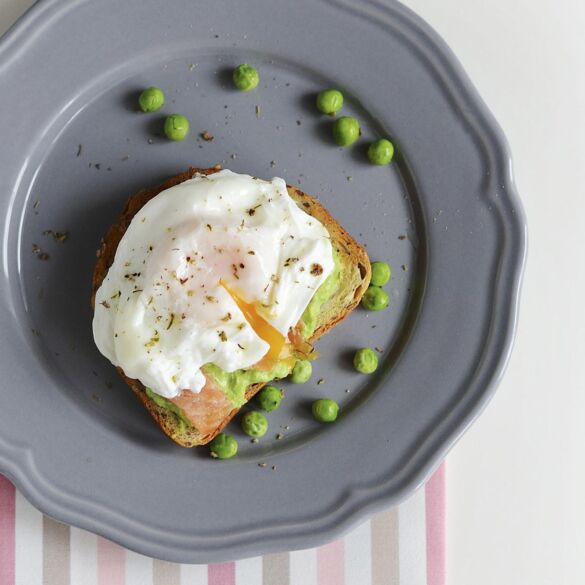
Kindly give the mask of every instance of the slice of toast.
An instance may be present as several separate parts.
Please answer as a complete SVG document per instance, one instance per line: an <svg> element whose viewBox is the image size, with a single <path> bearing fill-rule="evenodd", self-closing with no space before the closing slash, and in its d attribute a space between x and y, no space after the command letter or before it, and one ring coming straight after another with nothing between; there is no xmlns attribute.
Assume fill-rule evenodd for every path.
<svg viewBox="0 0 585 585"><path fill-rule="evenodd" d="M295 187L287 186L289 194L302 209L320 221L328 230L342 270L342 277L338 288L322 307L318 319L316 328L309 341L313 342L345 318L359 303L370 282L371 273L369 260L365 249L356 242L317 200ZM221 170L220 165L208 169L190 168L185 172L172 177L162 184L152 188L138 192L129 199L117 223L111 227L103 239L97 252L97 260L93 276L92 308L95 306L95 295L113 262L118 245L135 214L151 199L164 190L190 179L197 174L212 174ZM148 396L140 381L128 378L121 368L117 368L119 374L135 393L154 419L171 439L183 447L191 447L208 443L219 433L237 413L239 409L235 408L226 416L221 414L213 431L202 433L192 425L186 424L171 410L158 404ZM246 393L246 400L250 400L265 384L259 383L248 386Z"/></svg>

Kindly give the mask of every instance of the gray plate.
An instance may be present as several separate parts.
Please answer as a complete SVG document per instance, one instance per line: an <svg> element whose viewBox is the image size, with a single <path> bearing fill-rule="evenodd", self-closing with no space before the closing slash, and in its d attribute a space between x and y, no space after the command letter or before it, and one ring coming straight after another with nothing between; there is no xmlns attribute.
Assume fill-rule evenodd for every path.
<svg viewBox="0 0 585 585"><path fill-rule="evenodd" d="M510 158L503 136L450 51L430 28L396 2L321 0L174 1L42 0L4 38L0 46L0 82L2 89L0 171L2 230L0 467L36 506L55 518L94 531L145 554L181 562L209 562L316 545L338 535L372 512L398 502L421 484L490 398L511 351L525 248L525 224L512 179ZM193 165L206 166L215 163L263 177L278 175L319 197L341 223L368 247L371 257L392 263L391 309L379 315L358 310L319 345L322 356L311 384L288 388L283 408L270 416L271 433L255 446L238 433L242 454L230 462L212 461L204 450L183 450L166 439L95 348L91 337L90 282L97 243L130 194ZM344 112L361 118L365 133L356 147L343 151L331 145L330 119L318 116L313 106L315 91L330 85L341 87L349 99ZM137 92L148 84L166 88L168 101L163 113L182 112L192 120L193 133L186 142L174 144L161 139L161 113L146 116L135 111ZM399 152L391 168L376 168L365 162L366 141L378 135L391 135ZM261 72L262 86L247 95L231 89L229 69L241 62L253 62ZM383 348L382 368L370 378L351 371L351 353L364 345ZM310 419L309 402L323 395L340 401L344 414L335 425L320 426ZM68 230L71 236L62 244L43 231ZM31 251L34 243L51 256L46 262ZM216 138L204 143L197 135L208 129Z"/></svg>

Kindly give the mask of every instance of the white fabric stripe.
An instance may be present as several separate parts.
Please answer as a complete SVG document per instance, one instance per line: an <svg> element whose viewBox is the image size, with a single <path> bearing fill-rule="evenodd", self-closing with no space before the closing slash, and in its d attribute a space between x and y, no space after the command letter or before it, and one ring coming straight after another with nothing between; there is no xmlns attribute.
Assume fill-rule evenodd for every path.
<svg viewBox="0 0 585 585"><path fill-rule="evenodd" d="M307 549L309 550L295 551L290 553L290 585L317 585L316 560L316 549Z"/></svg>
<svg viewBox="0 0 585 585"><path fill-rule="evenodd" d="M70 532L70 581L72 585L97 585L97 536L79 528L71 527Z"/></svg>
<svg viewBox="0 0 585 585"><path fill-rule="evenodd" d="M262 567L262 557L252 557L254 558L245 559L237 561L235 567L236 571L236 585L262 585L263 572Z"/></svg>
<svg viewBox="0 0 585 585"><path fill-rule="evenodd" d="M399 572L401 585L426 585L427 581L426 568L426 525L425 502L425 488L417 490L415 494L399 506Z"/></svg>
<svg viewBox="0 0 585 585"><path fill-rule="evenodd" d="M129 550L126 551L126 569L125 573L126 581L126 585L152 585L153 581L152 559Z"/></svg>
<svg viewBox="0 0 585 585"><path fill-rule="evenodd" d="M19 585L42 585L42 538L43 534L42 525L43 514L29 503L20 492L16 491L15 508L15 583Z"/></svg>
<svg viewBox="0 0 585 585"><path fill-rule="evenodd" d="M362 585L370 585L372 581L371 556L371 522L368 520L350 532L345 537L345 580L347 585L359 584Z"/></svg>
<svg viewBox="0 0 585 585"><path fill-rule="evenodd" d="M208 585L208 565L195 565L181 564L181 585Z"/></svg>

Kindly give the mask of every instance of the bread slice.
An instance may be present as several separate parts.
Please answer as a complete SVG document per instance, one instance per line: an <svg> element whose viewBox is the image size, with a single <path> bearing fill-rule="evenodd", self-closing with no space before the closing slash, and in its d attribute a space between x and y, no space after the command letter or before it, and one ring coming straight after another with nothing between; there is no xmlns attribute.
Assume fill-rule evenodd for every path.
<svg viewBox="0 0 585 585"><path fill-rule="evenodd" d="M302 209L320 221L328 230L342 270L342 276L339 287L322 307L315 330L309 341L313 342L322 336L347 316L359 303L370 282L370 263L365 249L356 242L317 200L295 187L287 186L289 194ZM95 295L113 262L118 245L135 214L152 198L164 190L192 178L197 174L212 174L221 170L220 165L209 168L190 168L185 172L172 177L162 184L152 188L138 192L129 199L117 223L111 227L103 239L97 252L97 260L93 276L92 307L95 307ZM170 438L183 447L191 447L208 443L218 434L237 413L239 409L235 408L226 416L220 415L213 431L202 433L192 425L187 425L171 410L158 404L148 396L143 385L137 380L128 378L121 368L117 368L119 374L130 387L163 430ZM248 386L246 393L246 400L250 400L265 384L259 383Z"/></svg>

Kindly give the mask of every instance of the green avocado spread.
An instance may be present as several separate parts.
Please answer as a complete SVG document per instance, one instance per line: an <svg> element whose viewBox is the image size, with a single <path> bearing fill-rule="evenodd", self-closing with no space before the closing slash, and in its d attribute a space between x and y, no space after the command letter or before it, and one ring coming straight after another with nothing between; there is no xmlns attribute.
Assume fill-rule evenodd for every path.
<svg viewBox="0 0 585 585"><path fill-rule="evenodd" d="M240 407L246 402L245 395L247 388L252 384L268 382L288 376L294 365L282 361L270 370L237 370L233 372L225 372L220 368L213 364L207 364L201 369L204 373L212 378L219 387L223 390L233 403L235 407Z"/></svg>
<svg viewBox="0 0 585 585"><path fill-rule="evenodd" d="M247 388L252 384L269 382L275 379L283 378L289 375L294 365L282 361L270 370L237 370L233 372L226 372L214 364L207 364L201 369L205 374L213 379L216 384L224 391L235 407L240 407L246 402L245 395ZM338 256L334 250L333 254L334 264L334 270L327 278L315 293L301 318L304 327L303 334L305 338L311 337L315 331L322 307L333 295L338 287L341 277L342 268ZM146 393L158 406L168 409L176 415L180 427L178 432L183 432L190 424L181 410L173 403L152 391L150 388L146 388Z"/></svg>
<svg viewBox="0 0 585 585"><path fill-rule="evenodd" d="M320 315L323 306L333 295L339 286L341 274L341 265L337 253L333 250L334 268L332 272L317 290L305 310L301 318L304 326L303 334L306 339L312 336L317 326L317 320Z"/></svg>
<svg viewBox="0 0 585 585"><path fill-rule="evenodd" d="M176 415L178 426L178 432L184 432L189 425L190 427L190 422L185 418L182 410L173 403L161 396L157 394L146 386L145 391L148 397L156 403L158 407L164 408L170 411Z"/></svg>

